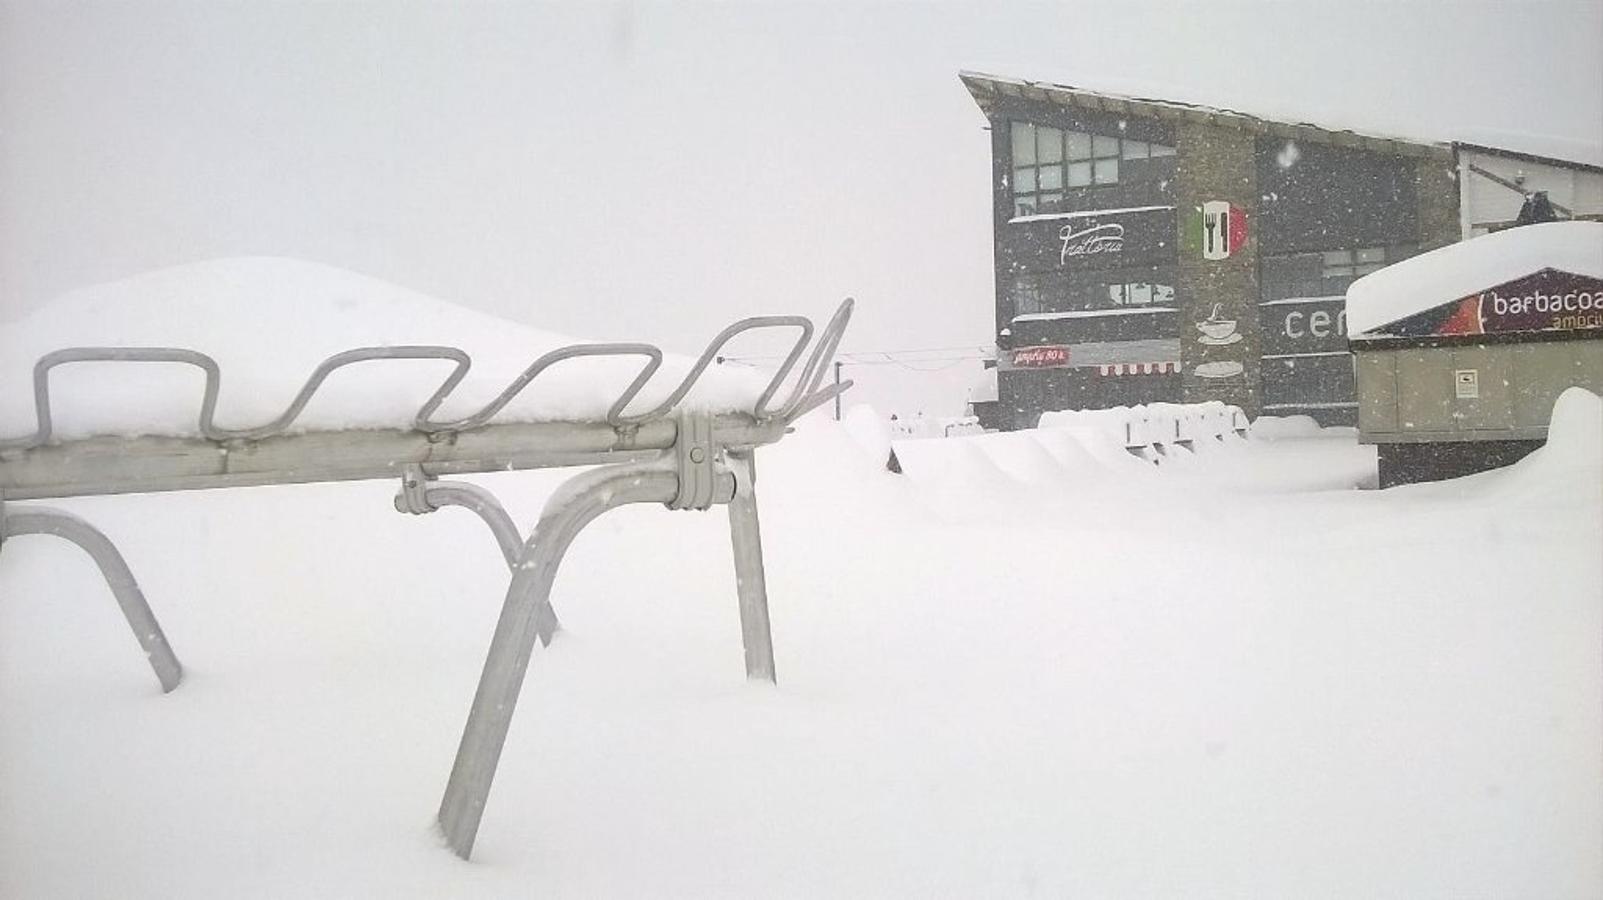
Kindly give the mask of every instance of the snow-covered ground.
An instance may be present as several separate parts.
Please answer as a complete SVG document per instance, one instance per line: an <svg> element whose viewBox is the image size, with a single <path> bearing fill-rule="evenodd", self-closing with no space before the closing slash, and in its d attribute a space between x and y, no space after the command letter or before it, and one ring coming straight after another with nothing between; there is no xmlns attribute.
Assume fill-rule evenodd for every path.
<svg viewBox="0 0 1603 900"><path fill-rule="evenodd" d="M553 594L566 631L534 660L471 864L444 850L431 823L508 579L484 525L457 509L418 519L393 512L388 482L60 501L108 531L132 564L188 672L179 690L162 696L97 573L76 548L45 538L15 539L0 556L0 897L419 897L1597 897L1603 864L1603 402L1575 392L1563 398L1551 445L1511 469L1443 484L1360 492L1374 459L1348 432L1227 440L1178 465L1150 466L1053 439L1050 464L1003 449L934 479L892 475L843 428L817 418L758 458L779 686L745 684L724 516L630 507L598 520L575 544ZM526 528L560 474L512 473L473 479L497 491Z"/></svg>

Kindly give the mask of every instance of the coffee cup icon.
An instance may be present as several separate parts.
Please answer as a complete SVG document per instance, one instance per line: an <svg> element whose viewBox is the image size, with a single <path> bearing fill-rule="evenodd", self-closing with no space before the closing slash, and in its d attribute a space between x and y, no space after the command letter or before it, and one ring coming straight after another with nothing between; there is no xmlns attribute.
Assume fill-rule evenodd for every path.
<svg viewBox="0 0 1603 900"><path fill-rule="evenodd" d="M1206 320L1194 323L1196 327L1203 335L1198 341L1205 344L1229 344L1240 340L1241 336L1236 333L1237 320L1220 317L1221 303L1215 303L1209 316Z"/></svg>

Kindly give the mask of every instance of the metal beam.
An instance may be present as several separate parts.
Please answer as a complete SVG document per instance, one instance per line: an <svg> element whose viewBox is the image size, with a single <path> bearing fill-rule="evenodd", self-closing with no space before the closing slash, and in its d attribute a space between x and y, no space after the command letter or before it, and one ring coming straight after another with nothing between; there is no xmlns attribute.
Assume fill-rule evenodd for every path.
<svg viewBox="0 0 1603 900"><path fill-rule="evenodd" d="M1534 193L1525 190L1522 186L1474 164L1469 164L1465 167L1471 172L1487 179L1498 185L1515 192L1528 199ZM1555 211L1566 216L1574 218L1574 211L1555 202L1548 201Z"/></svg>
<svg viewBox="0 0 1603 900"><path fill-rule="evenodd" d="M428 476L638 461L675 445L679 425L674 419L662 419L635 426L615 426L602 422L563 422L485 425L469 432L428 435L409 430L319 431L281 435L256 441L214 441L203 438L139 437L99 437L0 453L0 493L14 500L400 477L408 466L419 466ZM713 438L720 447L744 448L778 441L787 427L785 418L761 421L741 412L713 417Z"/></svg>

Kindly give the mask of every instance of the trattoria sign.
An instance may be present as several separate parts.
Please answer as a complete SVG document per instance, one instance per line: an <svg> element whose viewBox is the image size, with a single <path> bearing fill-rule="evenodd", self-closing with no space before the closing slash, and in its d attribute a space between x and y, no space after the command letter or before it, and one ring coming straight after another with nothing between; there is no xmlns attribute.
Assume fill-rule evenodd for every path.
<svg viewBox="0 0 1603 900"><path fill-rule="evenodd" d="M1422 337L1559 331L1603 331L1603 279L1548 268L1525 277L1498 285L1389 324L1364 335L1368 337Z"/></svg>
<svg viewBox="0 0 1603 900"><path fill-rule="evenodd" d="M1102 253L1116 253L1123 249L1125 228L1122 224L1110 223L1077 229L1073 224L1063 225L1058 233L1061 244L1059 264L1067 262L1070 257L1092 255Z"/></svg>

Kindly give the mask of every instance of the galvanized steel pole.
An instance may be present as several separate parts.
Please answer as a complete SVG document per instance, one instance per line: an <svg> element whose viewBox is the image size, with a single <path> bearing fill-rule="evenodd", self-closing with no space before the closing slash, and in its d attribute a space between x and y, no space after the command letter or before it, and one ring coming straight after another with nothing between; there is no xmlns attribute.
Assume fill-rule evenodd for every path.
<svg viewBox="0 0 1603 900"><path fill-rule="evenodd" d="M98 566L159 681L164 693L173 691L182 680L182 668L131 571L113 543L101 532L84 520L70 513L52 508L31 507L23 509L0 507L0 540L31 534L52 535L68 540L85 550Z"/></svg>
<svg viewBox="0 0 1603 900"><path fill-rule="evenodd" d="M679 474L661 460L596 469L569 480L548 501L535 528L527 540L505 600L438 815L438 822L451 849L463 859L469 858L537 637L549 642L550 592L558 567L568 546L586 524L610 509L632 503L673 501L679 491ZM714 490L714 502L728 502L734 491L733 479L723 476Z"/></svg>

